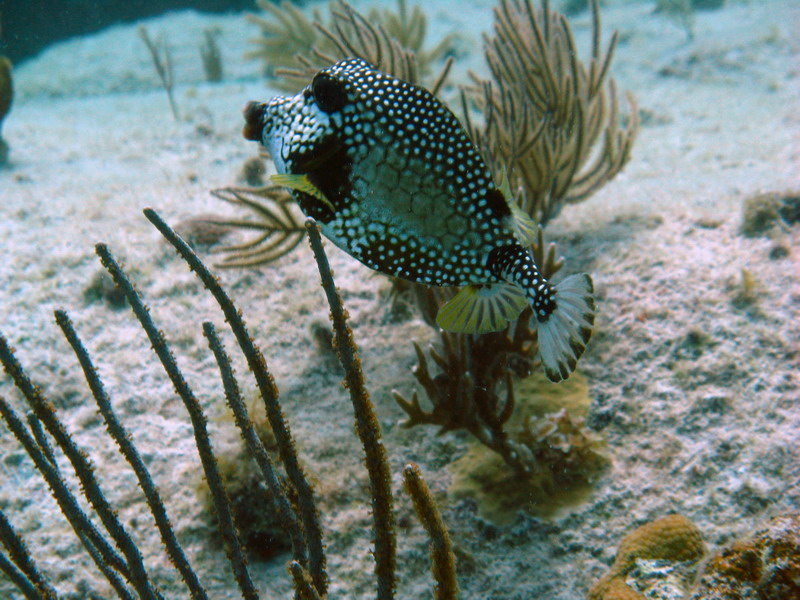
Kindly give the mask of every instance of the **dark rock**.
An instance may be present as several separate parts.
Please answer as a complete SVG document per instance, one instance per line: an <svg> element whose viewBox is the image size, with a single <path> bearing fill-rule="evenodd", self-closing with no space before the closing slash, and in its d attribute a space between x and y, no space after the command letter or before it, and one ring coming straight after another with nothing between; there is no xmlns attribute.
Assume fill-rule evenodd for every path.
<svg viewBox="0 0 800 600"><path fill-rule="evenodd" d="M98 31L114 24L134 21L155 16L172 10L191 9L203 12L220 12L255 9L255 0L149 0L145 2L130 2L126 0L58 0L54 2L47 0L27 0L2 3L3 36L0 40L0 54L5 54L15 63L35 55L53 42Z"/></svg>

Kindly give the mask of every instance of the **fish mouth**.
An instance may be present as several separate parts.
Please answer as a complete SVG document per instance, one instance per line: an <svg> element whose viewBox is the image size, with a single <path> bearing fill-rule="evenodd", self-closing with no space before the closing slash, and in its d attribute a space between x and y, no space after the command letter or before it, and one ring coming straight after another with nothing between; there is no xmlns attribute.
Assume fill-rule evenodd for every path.
<svg viewBox="0 0 800 600"><path fill-rule="evenodd" d="M263 133L266 104L254 101L250 101L245 107L243 111L245 122L242 132L245 139L252 141L261 142Z"/></svg>

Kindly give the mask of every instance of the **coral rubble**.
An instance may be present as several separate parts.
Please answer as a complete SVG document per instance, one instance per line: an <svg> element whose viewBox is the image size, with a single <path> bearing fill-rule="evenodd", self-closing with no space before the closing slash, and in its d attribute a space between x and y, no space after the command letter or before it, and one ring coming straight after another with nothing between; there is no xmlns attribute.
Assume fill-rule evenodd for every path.
<svg viewBox="0 0 800 600"><path fill-rule="evenodd" d="M738 541L714 555L707 565L697 587L690 596L691 600L745 600L753 598L760 600L784 600L800 598L800 514L796 513L775 517L747 539Z"/></svg>

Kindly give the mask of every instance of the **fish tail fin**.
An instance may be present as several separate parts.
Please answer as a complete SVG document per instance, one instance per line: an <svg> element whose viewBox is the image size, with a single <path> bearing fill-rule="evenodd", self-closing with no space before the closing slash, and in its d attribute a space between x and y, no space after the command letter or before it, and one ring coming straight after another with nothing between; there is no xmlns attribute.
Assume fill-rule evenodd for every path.
<svg viewBox="0 0 800 600"><path fill-rule="evenodd" d="M586 274L576 274L566 278L554 287L554 307L546 318L538 320L538 340L540 356L545 373L551 381L558 382L567 378L574 370L591 336L595 315L595 308L592 278Z"/></svg>
<svg viewBox="0 0 800 600"><path fill-rule="evenodd" d="M576 366L591 336L595 315L593 284L590 276L586 274L576 274L568 277L552 288L552 300L545 315L537 316L535 310L532 319L537 321L539 352L545 373L550 380L558 382L568 378ZM524 308L530 304L530 289L528 294L518 286L510 283L497 283L483 286L468 285L440 309L436 319L437 324L445 330L459 333L482 334L500 330L516 319Z"/></svg>

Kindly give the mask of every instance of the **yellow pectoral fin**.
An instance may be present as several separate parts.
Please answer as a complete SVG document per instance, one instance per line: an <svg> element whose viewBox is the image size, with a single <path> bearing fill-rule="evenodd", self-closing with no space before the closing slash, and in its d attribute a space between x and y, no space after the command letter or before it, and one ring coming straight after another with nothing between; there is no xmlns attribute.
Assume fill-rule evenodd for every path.
<svg viewBox="0 0 800 600"><path fill-rule="evenodd" d="M451 300L440 308L436 321L442 329L458 333L473 333L482 334L504 329L510 321L515 320L528 304L524 292L516 286L505 283L498 283L481 287L470 285L465 287Z"/></svg>
<svg viewBox="0 0 800 600"><path fill-rule="evenodd" d="M273 174L270 178L273 183L298 191L305 193L318 199L324 203L334 214L336 211L333 205L325 196L309 179L307 175L303 174L292 174L286 173L284 174Z"/></svg>

